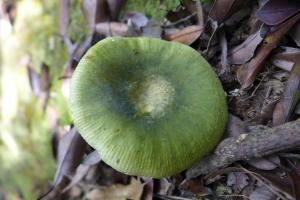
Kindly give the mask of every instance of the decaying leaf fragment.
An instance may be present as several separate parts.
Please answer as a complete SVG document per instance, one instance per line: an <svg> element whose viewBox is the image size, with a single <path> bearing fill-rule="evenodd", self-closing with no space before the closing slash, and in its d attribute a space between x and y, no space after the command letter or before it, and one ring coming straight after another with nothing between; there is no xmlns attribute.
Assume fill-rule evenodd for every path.
<svg viewBox="0 0 300 200"><path fill-rule="evenodd" d="M252 34L241 44L237 46L230 50L230 51L228 54L228 62L231 64L244 64L250 60L253 56L259 44L263 41L264 37L264 36L262 33L262 26L258 31Z"/></svg>
<svg viewBox="0 0 300 200"><path fill-rule="evenodd" d="M256 14L257 18L264 22L265 24L273 26L282 23L289 18L300 12L300 1L296 0L270 0L259 9Z"/></svg>
<svg viewBox="0 0 300 200"><path fill-rule="evenodd" d="M280 58L285 58L286 60L291 61L295 63L286 84L286 87L279 101L276 105L275 109L273 113L273 125L279 125L284 123L289 120L296 106L300 99L300 50L295 48L293 52L281 53L283 54L276 56Z"/></svg>
<svg viewBox="0 0 300 200"><path fill-rule="evenodd" d="M241 85L241 89L245 89L250 88L261 68L263 63L267 57L276 46L281 39L288 31L300 18L300 14L298 14L296 15L277 27L275 31L271 32L263 41L262 45L258 48L257 53L250 61L245 64L240 66L237 72L237 78Z"/></svg>
<svg viewBox="0 0 300 200"><path fill-rule="evenodd" d="M185 28L174 34L170 35L166 35L165 38L166 40L179 42L184 44L189 45L193 43L201 34L203 29L199 26L197 25L194 25L186 27Z"/></svg>
<svg viewBox="0 0 300 200"><path fill-rule="evenodd" d="M247 1L248 0L215 0L213 6L210 11L209 16L220 24L230 17L231 16L243 6Z"/></svg>

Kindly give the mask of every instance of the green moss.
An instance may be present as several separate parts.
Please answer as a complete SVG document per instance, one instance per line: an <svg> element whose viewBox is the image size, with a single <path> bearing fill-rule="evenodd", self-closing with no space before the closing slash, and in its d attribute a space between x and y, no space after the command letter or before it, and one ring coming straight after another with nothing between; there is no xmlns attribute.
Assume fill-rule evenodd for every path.
<svg viewBox="0 0 300 200"><path fill-rule="evenodd" d="M22 34L15 34L19 42L19 46L20 54L29 53L31 56L32 64L38 71L42 62L46 63L49 66L55 71L59 68L61 69L67 58L67 52L62 43L61 39L59 35L58 25L59 19L59 2L55 1L51 1L42 4L41 2L34 0L29 1L20 1L18 4L19 15L18 15L16 23L16 32ZM38 20L38 23L35 21Z"/></svg>
<svg viewBox="0 0 300 200"><path fill-rule="evenodd" d="M168 11L176 9L177 6L180 5L180 0L165 0L161 1L151 0L143 0L139 1L133 0L128 0L126 4L125 9L127 11L136 11L140 12L144 14L148 17L157 20L162 20L164 19L167 12Z"/></svg>

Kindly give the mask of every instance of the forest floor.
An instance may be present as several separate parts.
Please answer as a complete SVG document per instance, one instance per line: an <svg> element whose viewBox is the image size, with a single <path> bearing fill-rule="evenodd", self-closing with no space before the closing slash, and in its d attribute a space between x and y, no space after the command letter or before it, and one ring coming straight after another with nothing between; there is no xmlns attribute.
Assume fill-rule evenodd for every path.
<svg viewBox="0 0 300 200"><path fill-rule="evenodd" d="M128 0L84 0L74 1L2 0L0 15L0 70L1 82L0 185L0 199L76 199L106 199L110 200L141 199L187 200L192 199L249 199L253 200L300 199L300 100L300 2L296 0L256 0L207 0L203 1L185 0L140 1ZM229 118L223 139L212 153L180 174L160 179L124 175L102 162L100 156L80 137L73 125L68 106L70 80L78 63L87 50L100 40L110 36L129 37L149 37L182 43L193 48L210 63L220 79L226 94L229 113Z"/></svg>

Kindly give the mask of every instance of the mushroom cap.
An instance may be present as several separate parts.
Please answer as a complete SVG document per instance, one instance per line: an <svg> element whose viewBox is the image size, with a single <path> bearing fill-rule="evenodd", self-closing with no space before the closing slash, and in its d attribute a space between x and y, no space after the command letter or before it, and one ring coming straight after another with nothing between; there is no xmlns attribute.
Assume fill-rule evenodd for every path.
<svg viewBox="0 0 300 200"><path fill-rule="evenodd" d="M186 169L213 149L221 138L224 130L227 118L227 109L225 95L219 80L209 64L196 51L189 47L179 43L147 38L123 38L113 37L102 40L92 47L80 61L73 75L71 84L70 107L75 125L86 142L98 151L103 161L118 171L131 175L146 176L156 178L160 178L176 174Z"/></svg>

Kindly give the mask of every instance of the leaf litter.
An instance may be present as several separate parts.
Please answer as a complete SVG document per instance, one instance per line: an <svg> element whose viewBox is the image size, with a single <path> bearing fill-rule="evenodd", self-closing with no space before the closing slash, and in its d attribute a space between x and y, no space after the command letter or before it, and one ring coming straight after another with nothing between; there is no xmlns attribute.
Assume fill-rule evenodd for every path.
<svg viewBox="0 0 300 200"><path fill-rule="evenodd" d="M66 63L61 79L65 83L63 87L68 87L70 78L80 59L91 46L103 38L112 36L127 37L153 37L181 43L190 46L207 58L208 62L213 65L221 80L228 97L228 103L230 116L226 131L226 137L239 137L246 133L253 134L258 131L251 130L251 126L263 125L270 127L288 122L299 117L299 64L299 2L294 0L273 0L266 3L241 0L200 1L184 0L180 1L175 10L168 10L164 20L153 19L139 10L126 10L126 1L120 0L82 0L81 10L86 26L87 35L73 42L68 34L71 18L70 0L61 0L60 5L61 13L59 17L59 34L69 54L69 59ZM212 178L203 177L187 180L183 173L159 180L142 177L133 177L117 172L101 161L101 156L93 149L86 144L76 130L72 128L64 137L57 137L59 141L57 147L57 171L50 191L43 199L83 198L90 199L172 199L207 198L215 197L229 199L270 199L279 197L283 199L292 199L296 193L286 188L299 183L299 177L295 171L300 170L299 165L291 165L300 162L295 159L272 155L263 158L239 161L226 168L221 170ZM49 66L41 65L38 72L31 66L30 59L27 66L28 75L33 93L38 96L42 92L52 93L48 69ZM291 178L279 178L287 173L291 174ZM293 166L293 172L285 171ZM294 154L298 155L299 151L295 150Z"/></svg>

